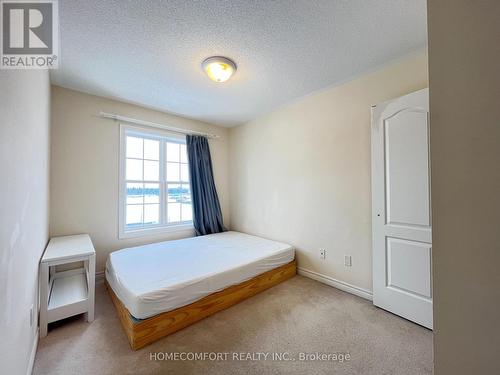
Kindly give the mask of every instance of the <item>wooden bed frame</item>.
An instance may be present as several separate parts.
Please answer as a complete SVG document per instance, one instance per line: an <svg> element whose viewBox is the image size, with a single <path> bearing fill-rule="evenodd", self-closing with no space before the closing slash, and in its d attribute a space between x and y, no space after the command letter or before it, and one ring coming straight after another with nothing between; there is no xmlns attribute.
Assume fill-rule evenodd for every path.
<svg viewBox="0 0 500 375"><path fill-rule="evenodd" d="M134 319L106 281L106 286L116 309L132 349L136 350L192 324L219 311L234 305L239 302L295 276L296 272L296 260L287 264L264 273L242 283L234 285L215 293L209 295L188 305L142 320Z"/></svg>

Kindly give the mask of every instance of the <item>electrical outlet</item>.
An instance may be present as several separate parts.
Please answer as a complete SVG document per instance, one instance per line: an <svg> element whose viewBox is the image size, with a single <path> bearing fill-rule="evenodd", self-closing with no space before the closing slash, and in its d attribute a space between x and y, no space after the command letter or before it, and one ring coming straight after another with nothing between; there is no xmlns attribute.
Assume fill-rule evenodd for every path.
<svg viewBox="0 0 500 375"><path fill-rule="evenodd" d="M33 327L34 321L34 307L35 306L31 305L30 310L30 317L29 315L30 323L30 327Z"/></svg>
<svg viewBox="0 0 500 375"><path fill-rule="evenodd" d="M325 259L326 257L326 250L324 249L320 249L319 251L320 259Z"/></svg>
<svg viewBox="0 0 500 375"><path fill-rule="evenodd" d="M347 267L351 267L352 265L352 257L349 255L344 255L344 265Z"/></svg>

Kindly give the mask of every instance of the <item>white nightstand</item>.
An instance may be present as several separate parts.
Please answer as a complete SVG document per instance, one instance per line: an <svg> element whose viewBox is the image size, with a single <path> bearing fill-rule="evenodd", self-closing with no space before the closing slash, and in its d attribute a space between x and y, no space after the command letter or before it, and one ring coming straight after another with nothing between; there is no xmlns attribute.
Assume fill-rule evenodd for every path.
<svg viewBox="0 0 500 375"><path fill-rule="evenodd" d="M47 333L47 325L52 322L82 313L86 313L87 322L94 321L95 270L95 250L88 234L77 235L51 238L40 262L40 337L45 337ZM56 272L56 265L84 261L84 268L60 272Z"/></svg>

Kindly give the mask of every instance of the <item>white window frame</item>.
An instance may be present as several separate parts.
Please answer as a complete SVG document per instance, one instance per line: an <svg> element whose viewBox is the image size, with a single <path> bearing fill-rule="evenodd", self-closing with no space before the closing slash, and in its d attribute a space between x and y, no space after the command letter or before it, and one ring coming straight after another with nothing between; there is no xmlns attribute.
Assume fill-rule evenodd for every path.
<svg viewBox="0 0 500 375"><path fill-rule="evenodd" d="M142 138L161 139L174 143L185 144L185 136L158 129L150 129L142 127L125 124L120 124L120 140L119 163L119 232L119 239L123 239L151 235L182 231L194 231L193 221L188 221L170 224L167 223L166 200L166 187L168 183L165 177L165 172L166 160L164 142L160 142L159 157L160 170L159 175L160 202L159 206L160 224L155 225L151 225L145 228L126 229L126 186L127 182L126 177L126 139L127 133L135 133Z"/></svg>

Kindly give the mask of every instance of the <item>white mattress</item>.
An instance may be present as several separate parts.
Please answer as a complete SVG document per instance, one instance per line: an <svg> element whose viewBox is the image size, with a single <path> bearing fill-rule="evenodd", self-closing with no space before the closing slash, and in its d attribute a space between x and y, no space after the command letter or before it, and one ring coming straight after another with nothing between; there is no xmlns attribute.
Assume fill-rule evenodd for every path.
<svg viewBox="0 0 500 375"><path fill-rule="evenodd" d="M151 244L119 250L110 254L106 264L106 278L115 293L135 319L143 319L184 306L215 292L244 281L270 270L291 262L294 258L294 249L289 245L237 232L232 231L216 234Z"/></svg>

